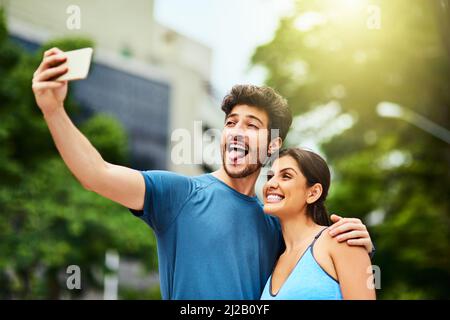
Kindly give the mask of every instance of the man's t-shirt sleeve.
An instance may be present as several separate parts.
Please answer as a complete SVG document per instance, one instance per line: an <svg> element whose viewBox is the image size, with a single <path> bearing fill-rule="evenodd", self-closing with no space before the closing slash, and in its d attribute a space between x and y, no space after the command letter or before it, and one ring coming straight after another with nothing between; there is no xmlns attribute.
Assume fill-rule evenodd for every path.
<svg viewBox="0 0 450 320"><path fill-rule="evenodd" d="M189 197L193 189L191 178L167 171L153 170L148 171L141 171L145 182L145 188L144 209L140 211L129 209L134 215L139 217L143 220L158 233L167 229L176 218L180 210Z"/></svg>

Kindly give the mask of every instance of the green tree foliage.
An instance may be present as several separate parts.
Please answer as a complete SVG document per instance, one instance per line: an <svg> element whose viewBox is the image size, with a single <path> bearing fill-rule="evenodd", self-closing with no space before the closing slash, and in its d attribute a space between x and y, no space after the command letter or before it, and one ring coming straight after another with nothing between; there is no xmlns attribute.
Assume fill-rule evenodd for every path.
<svg viewBox="0 0 450 320"><path fill-rule="evenodd" d="M369 1L305 0L297 2L296 11L281 21L273 40L257 49L253 57L253 64L263 66L267 71L267 84L274 87L287 97L295 113L302 114L330 101L336 101L342 106L342 112L352 116L355 125L320 146L335 171L328 205L331 211L365 219L374 211L385 217L382 222L369 229L378 248L374 263L381 267L381 289L377 294L382 298L448 298L450 294L450 232L448 192L449 188L449 145L402 119L380 118L375 109L380 101L391 101L416 112L447 128L450 103L450 56L449 35L450 16L449 1L429 1L389 0ZM369 25L378 7L380 15L379 28ZM300 145L302 141L290 141Z"/></svg>
<svg viewBox="0 0 450 320"><path fill-rule="evenodd" d="M123 256L132 256L151 268L156 268L156 243L149 229L124 208L91 192L84 190L65 165L57 152L41 113L35 102L31 87L32 76L40 61L45 50L54 46L67 50L91 46L91 41L84 39L61 39L45 44L37 54L29 54L9 40L3 19L0 26L0 298L59 298L63 294L82 295L89 288L102 287L94 275L96 271L102 270L106 250L114 248ZM79 125L81 130L108 162L127 165L127 138L121 124L111 116L97 115ZM70 265L79 265L82 273L82 292L66 290L66 268ZM71 117L76 115L79 108L69 96L66 106Z"/></svg>

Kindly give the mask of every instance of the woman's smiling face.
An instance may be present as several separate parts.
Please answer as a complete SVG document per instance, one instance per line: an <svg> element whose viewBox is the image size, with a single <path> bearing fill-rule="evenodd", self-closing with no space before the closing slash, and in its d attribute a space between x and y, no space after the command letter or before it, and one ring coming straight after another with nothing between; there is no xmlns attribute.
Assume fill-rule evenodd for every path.
<svg viewBox="0 0 450 320"><path fill-rule="evenodd" d="M301 171L295 159L288 155L276 159L268 173L267 181L263 188L264 202L264 209L265 213L280 217L295 213L299 213L306 209L307 204L313 203L320 197L322 190L321 186L318 182L309 188L307 180Z"/></svg>

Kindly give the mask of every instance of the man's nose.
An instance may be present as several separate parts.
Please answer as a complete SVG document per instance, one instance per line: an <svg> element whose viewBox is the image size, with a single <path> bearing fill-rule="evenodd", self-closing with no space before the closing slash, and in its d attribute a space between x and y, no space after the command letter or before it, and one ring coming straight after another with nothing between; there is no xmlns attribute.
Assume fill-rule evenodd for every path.
<svg viewBox="0 0 450 320"><path fill-rule="evenodd" d="M244 131L244 125L242 121L239 121L230 129L242 132Z"/></svg>
<svg viewBox="0 0 450 320"><path fill-rule="evenodd" d="M242 127L241 125L237 125L232 128L229 129L228 134L228 139L232 141L235 140L240 141L244 141L245 139L245 132Z"/></svg>

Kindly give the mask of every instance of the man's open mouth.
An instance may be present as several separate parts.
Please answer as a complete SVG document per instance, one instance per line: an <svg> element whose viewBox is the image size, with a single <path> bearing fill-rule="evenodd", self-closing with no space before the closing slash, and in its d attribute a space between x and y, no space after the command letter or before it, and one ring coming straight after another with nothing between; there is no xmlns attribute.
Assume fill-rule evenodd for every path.
<svg viewBox="0 0 450 320"><path fill-rule="evenodd" d="M243 143L237 142L230 142L227 147L228 155L231 162L236 162L241 159L245 158L248 154L249 153L249 149L247 145Z"/></svg>

